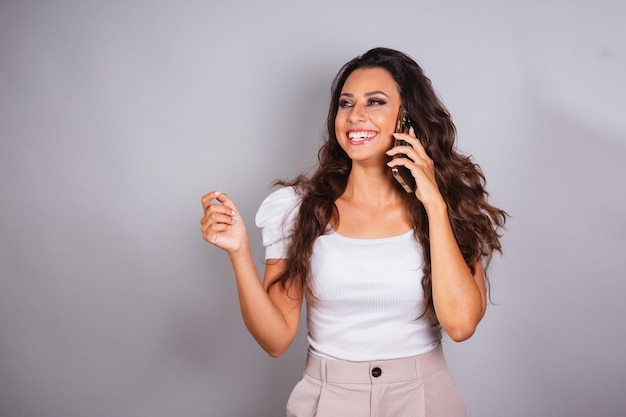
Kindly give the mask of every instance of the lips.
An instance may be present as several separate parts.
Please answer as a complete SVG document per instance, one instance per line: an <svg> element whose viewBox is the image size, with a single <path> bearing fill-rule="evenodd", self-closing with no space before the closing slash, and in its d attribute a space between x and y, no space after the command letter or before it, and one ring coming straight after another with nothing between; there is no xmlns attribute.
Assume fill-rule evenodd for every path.
<svg viewBox="0 0 626 417"><path fill-rule="evenodd" d="M347 134L350 143L355 144L363 144L368 142L372 140L377 135L377 131L349 131Z"/></svg>

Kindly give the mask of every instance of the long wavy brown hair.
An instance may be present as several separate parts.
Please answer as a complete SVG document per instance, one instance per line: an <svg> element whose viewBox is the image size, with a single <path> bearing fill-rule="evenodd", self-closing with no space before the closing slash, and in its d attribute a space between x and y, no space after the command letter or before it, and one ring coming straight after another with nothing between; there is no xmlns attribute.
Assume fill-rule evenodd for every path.
<svg viewBox="0 0 626 417"><path fill-rule="evenodd" d="M277 181L276 184L295 187L301 198L301 203L292 233L285 271L273 280L268 287L280 283L285 290L296 279L301 280L308 302L315 302L315 297L309 284L311 277L310 260L316 238L328 232L332 223L338 222L339 215L335 202L344 192L351 169L351 160L338 143L335 130L335 120L338 110L340 94L347 79L354 70L362 68L383 68L390 73L398 85L402 101L416 134L430 157L434 161L436 180L448 208L448 214L458 245L469 268L474 274L476 261L483 260L486 284L489 289L487 270L494 251L502 252L499 230L504 226L507 216L506 212L489 204L485 187L486 180L479 166L455 148L456 130L449 113L434 91L430 79L425 76L421 67L410 57L398 51L386 48L375 48L351 60L342 67L332 83L330 107L328 113L325 141L318 153L319 165L311 178L301 175L292 181ZM422 285L425 295L423 315L434 314L431 280L432 276L427 214L424 207L413 193L406 193L396 184L405 196L404 204L416 238L421 247L424 259Z"/></svg>

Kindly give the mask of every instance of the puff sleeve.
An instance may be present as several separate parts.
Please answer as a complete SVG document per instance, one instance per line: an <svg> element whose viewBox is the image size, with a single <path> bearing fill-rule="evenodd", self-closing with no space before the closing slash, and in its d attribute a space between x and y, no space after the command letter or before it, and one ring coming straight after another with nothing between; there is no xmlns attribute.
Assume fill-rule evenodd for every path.
<svg viewBox="0 0 626 417"><path fill-rule="evenodd" d="M271 193L261 204L256 214L255 221L257 226L261 229L263 244L266 249L265 259L285 259L290 242L290 237L298 211L300 203L300 198L293 187L283 187Z"/></svg>

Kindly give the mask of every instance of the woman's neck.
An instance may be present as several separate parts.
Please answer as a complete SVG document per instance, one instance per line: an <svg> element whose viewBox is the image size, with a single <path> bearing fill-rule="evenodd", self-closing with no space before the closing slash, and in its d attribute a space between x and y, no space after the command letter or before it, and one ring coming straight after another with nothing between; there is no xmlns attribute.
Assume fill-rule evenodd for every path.
<svg viewBox="0 0 626 417"><path fill-rule="evenodd" d="M356 165L352 169L347 181L346 189L341 197L355 201L360 201L369 205L379 205L388 204L393 201L398 201L402 200L401 195L398 189L395 185L390 170L380 169L366 168Z"/></svg>
<svg viewBox="0 0 626 417"><path fill-rule="evenodd" d="M412 228L411 224L406 215L404 197L401 190L396 185L390 172L383 170L362 170L358 168L351 171L344 194L339 197L335 203L339 214L334 220L332 226L337 233L348 237L368 239L395 236L401 235Z"/></svg>

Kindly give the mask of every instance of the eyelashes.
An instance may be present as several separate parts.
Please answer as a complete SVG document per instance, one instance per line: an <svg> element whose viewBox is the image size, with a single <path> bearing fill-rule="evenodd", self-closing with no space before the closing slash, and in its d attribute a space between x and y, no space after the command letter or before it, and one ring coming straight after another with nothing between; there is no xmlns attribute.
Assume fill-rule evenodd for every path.
<svg viewBox="0 0 626 417"><path fill-rule="evenodd" d="M375 105L373 106L379 105L383 105L387 104L388 101L380 98L372 98L368 100L368 105Z"/></svg>
<svg viewBox="0 0 626 417"><path fill-rule="evenodd" d="M381 106L387 104L388 102L387 100L380 98L369 98L367 101L366 105L367 107L374 106ZM338 104L340 108L344 109L345 108L350 108L354 106L353 102L351 100L345 99L340 99Z"/></svg>
<svg viewBox="0 0 626 417"><path fill-rule="evenodd" d="M352 107L352 103L347 100L343 99L339 100L339 108L347 108Z"/></svg>

